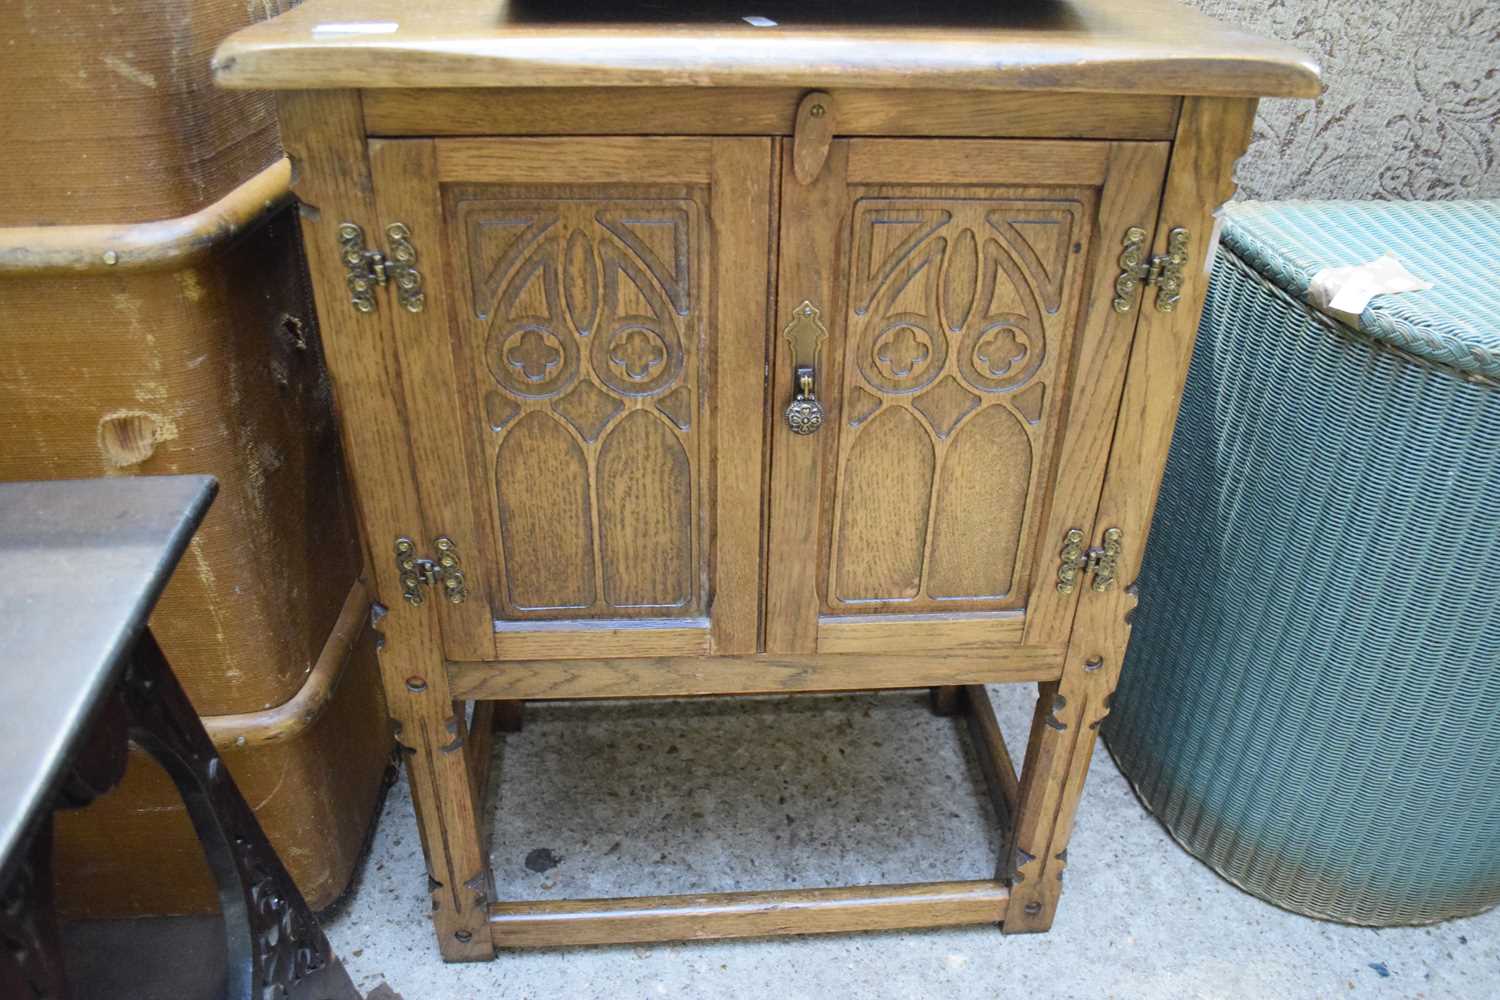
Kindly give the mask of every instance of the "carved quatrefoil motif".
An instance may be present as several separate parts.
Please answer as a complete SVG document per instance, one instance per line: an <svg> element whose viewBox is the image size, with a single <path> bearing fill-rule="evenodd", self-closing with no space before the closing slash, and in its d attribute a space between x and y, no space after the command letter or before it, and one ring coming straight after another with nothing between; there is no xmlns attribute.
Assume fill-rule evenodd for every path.
<svg viewBox="0 0 1500 1000"><path fill-rule="evenodd" d="M513 368L519 371L528 382L537 383L547 381L562 362L563 354L562 350L548 341L556 341L551 336L533 329L527 329L517 338L506 352L506 361Z"/></svg>
<svg viewBox="0 0 1500 1000"><path fill-rule="evenodd" d="M645 381L666 361L667 353L660 340L655 334L643 328L635 327L624 332L615 339L609 356L611 361L622 369L628 378L637 382Z"/></svg>
<svg viewBox="0 0 1500 1000"><path fill-rule="evenodd" d="M1012 327L997 327L976 344L974 359L976 368L993 378L1001 378L1011 371L1019 361L1025 358L1029 348Z"/></svg>
<svg viewBox="0 0 1500 1000"><path fill-rule="evenodd" d="M883 373L894 379L903 379L909 377L927 361L931 352L925 340L911 326L901 326L896 328L878 343L876 349L876 360Z"/></svg>

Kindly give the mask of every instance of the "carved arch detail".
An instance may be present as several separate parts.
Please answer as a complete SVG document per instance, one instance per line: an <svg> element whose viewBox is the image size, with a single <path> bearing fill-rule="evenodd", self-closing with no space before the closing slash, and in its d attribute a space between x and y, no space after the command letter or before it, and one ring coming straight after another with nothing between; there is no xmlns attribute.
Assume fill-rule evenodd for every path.
<svg viewBox="0 0 1500 1000"><path fill-rule="evenodd" d="M578 618L687 614L702 606L701 541L694 535L702 502L698 442L700 308L704 247L703 207L690 196L617 199L567 188L550 198L524 187L513 198L499 185L474 185L449 190L447 209L454 225L472 308L462 322L480 332L478 386L486 447L492 450L498 539L503 563L503 617Z"/></svg>
<svg viewBox="0 0 1500 1000"><path fill-rule="evenodd" d="M1058 315L1076 291L1086 216L1085 202L1072 198L980 197L957 193L930 197L864 196L854 202L847 274L850 288L833 520L825 589L830 609L935 607L934 602L961 601L1002 604L1019 592L1023 539L1044 442L1053 431L1044 407L1058 365L1050 353L1065 349L1071 335Z"/></svg>

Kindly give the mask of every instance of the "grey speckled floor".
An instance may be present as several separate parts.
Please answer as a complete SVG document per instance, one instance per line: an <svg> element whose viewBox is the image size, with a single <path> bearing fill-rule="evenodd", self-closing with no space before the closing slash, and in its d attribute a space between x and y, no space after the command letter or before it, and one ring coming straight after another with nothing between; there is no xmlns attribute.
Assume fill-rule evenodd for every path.
<svg viewBox="0 0 1500 1000"><path fill-rule="evenodd" d="M1008 938L989 928L506 953L490 964L444 965L432 940L419 847L405 783L392 791L355 894L326 929L356 981L366 991L385 981L407 1000L679 997L841 1000L845 998L1312 998L1317 997L1500 998L1500 912L1429 928L1374 930L1329 925L1283 912L1238 891L1180 850L1141 807L1102 748L1097 753L1070 850L1069 886L1050 934ZM856 696L528 706L525 732L504 737L491 794L497 802L492 847L498 894L506 898L556 898L989 877L999 836L959 722L932 716L917 692ZM1020 760L1034 688L992 688L1013 755Z"/></svg>

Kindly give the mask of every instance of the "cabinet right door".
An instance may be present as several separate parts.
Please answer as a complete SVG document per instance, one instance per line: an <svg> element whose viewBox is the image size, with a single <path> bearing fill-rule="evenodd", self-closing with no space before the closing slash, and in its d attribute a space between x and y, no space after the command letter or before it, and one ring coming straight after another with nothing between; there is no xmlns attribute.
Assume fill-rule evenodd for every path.
<svg viewBox="0 0 1500 1000"><path fill-rule="evenodd" d="M1117 290L1123 239L1132 226L1153 233L1169 146L1150 142L851 139L834 141L821 171L806 185L794 176L790 142L784 152L771 402L773 419L766 584L766 649L773 654L914 652L991 657L1009 647L1061 647L1067 642L1077 595L1057 586L1059 554L1069 529L1079 528L1090 545L1107 526L1093 524L1137 314L1152 304L1136 289Z"/></svg>

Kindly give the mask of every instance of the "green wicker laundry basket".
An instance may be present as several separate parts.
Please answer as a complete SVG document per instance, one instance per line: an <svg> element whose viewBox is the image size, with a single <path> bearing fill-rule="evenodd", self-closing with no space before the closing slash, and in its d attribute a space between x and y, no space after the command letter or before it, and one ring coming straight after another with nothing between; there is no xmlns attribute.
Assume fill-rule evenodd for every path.
<svg viewBox="0 0 1500 1000"><path fill-rule="evenodd" d="M1438 204L1275 203L1234 205L1227 219L1146 558L1132 644L1106 732L1108 746L1141 798L1183 846L1234 883L1275 904L1318 917L1370 925L1420 923L1473 913L1500 902L1500 201ZM1354 331L1303 305L1308 281L1319 268L1368 261L1387 250L1435 289L1375 298Z"/></svg>

